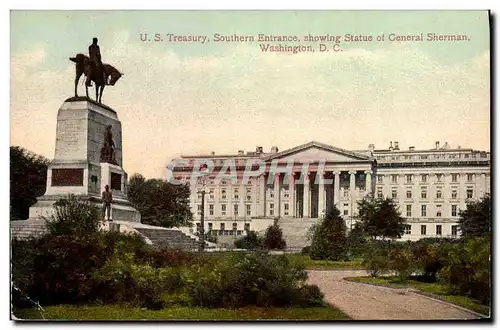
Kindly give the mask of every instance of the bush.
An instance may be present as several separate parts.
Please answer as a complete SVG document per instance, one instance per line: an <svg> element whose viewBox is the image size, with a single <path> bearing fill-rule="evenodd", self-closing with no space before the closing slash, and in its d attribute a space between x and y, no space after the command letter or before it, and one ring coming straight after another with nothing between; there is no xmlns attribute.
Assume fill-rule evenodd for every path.
<svg viewBox="0 0 500 330"><path fill-rule="evenodd" d="M360 223L356 223L353 229L349 233L347 237L347 245L350 258L351 257L362 257L367 247L367 242L363 231Z"/></svg>
<svg viewBox="0 0 500 330"><path fill-rule="evenodd" d="M309 255L310 253L310 246L306 246L302 248L301 253L303 255Z"/></svg>
<svg viewBox="0 0 500 330"><path fill-rule="evenodd" d="M182 278L193 303L198 306L234 308L248 306L278 307L283 306L310 306L322 303L322 294L317 290L304 286L307 274L303 268L291 267L286 256L274 256L263 253L252 253L250 254L235 254L207 267L201 267L197 265L193 265L183 273Z"/></svg>
<svg viewBox="0 0 500 330"><path fill-rule="evenodd" d="M282 229L276 224L273 225L268 227L266 231L264 241L263 243L264 247L270 250L281 250L285 249L286 245L286 243L283 237Z"/></svg>
<svg viewBox="0 0 500 330"><path fill-rule="evenodd" d="M165 246L159 247L153 247L142 251L136 254L137 260L141 261L141 262L150 264L155 267L177 267L190 264L197 263L201 264L205 263L205 259L201 256L194 253L181 250L177 250L169 248Z"/></svg>
<svg viewBox="0 0 500 330"><path fill-rule="evenodd" d="M380 244L380 242L372 241L369 246L365 253L364 258L362 264L367 270L372 277L376 277L383 274L387 272L389 268L388 259L388 249L384 245L386 244Z"/></svg>
<svg viewBox="0 0 500 330"><path fill-rule="evenodd" d="M449 251L448 259L440 274L443 280L450 284L451 291L455 294L465 295L479 300L484 304L489 304L491 292L491 281L490 260L491 256L490 247L490 241L489 237L479 237L466 240L453 249Z"/></svg>
<svg viewBox="0 0 500 330"><path fill-rule="evenodd" d="M242 249L253 250L251 251L257 250L261 250L263 245L262 238L258 236L258 234L254 231L247 231L246 236L243 237L235 241L234 245L235 243L236 248Z"/></svg>
<svg viewBox="0 0 500 330"><path fill-rule="evenodd" d="M417 265L414 260L412 252L409 247L395 247L390 250L389 255L388 266L389 270L393 270L397 273L402 283L405 280L417 269Z"/></svg>
<svg viewBox="0 0 500 330"><path fill-rule="evenodd" d="M69 195L68 198L58 200L54 205L55 213L45 219L49 234L56 235L68 235L72 234L79 235L98 231L100 219L100 212L99 208L89 203L89 201L80 199L73 195Z"/></svg>
<svg viewBox="0 0 500 330"><path fill-rule="evenodd" d="M335 208L316 228L310 250L311 259L316 260L333 260L335 261L347 259L346 250L346 228L344 220L341 218L339 209Z"/></svg>

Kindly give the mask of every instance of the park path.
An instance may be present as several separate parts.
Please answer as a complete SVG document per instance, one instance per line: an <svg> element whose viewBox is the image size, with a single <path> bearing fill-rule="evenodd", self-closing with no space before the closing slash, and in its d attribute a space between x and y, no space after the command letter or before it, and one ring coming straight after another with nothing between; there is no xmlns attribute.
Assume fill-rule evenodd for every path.
<svg viewBox="0 0 500 330"><path fill-rule="evenodd" d="M318 285L321 290L325 295L325 300L341 310L352 318L358 320L452 320L475 319L480 318L475 314L471 313L447 303L442 302L410 291L395 289L351 282L342 279L346 277L367 275L365 270L349 270L329 271L309 270L309 283Z"/></svg>

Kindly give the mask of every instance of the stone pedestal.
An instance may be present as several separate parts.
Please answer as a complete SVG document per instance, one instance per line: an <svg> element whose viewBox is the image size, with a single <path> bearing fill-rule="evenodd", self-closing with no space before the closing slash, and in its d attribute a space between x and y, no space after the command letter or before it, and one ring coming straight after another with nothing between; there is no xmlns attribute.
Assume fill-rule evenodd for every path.
<svg viewBox="0 0 500 330"><path fill-rule="evenodd" d="M43 196L37 199L37 203L30 208L30 219L48 216L53 212L53 204L59 199L71 194L83 197L102 207L101 195L105 185L109 185L113 195L113 201L111 211L111 219L118 220L140 222L140 213L128 202L126 190L127 175L122 166L122 131L121 124L115 111L104 105L96 103L84 97L67 99L58 111L57 122L55 156L48 167L46 192ZM101 161L101 150L104 145L104 135L106 128L111 125L112 138L114 143L114 151L115 165Z"/></svg>

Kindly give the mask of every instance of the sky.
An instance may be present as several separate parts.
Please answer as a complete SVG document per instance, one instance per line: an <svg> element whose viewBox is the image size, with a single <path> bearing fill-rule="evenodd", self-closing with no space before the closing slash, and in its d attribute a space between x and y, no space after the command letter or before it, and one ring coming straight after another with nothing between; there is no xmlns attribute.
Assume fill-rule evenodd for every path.
<svg viewBox="0 0 500 330"><path fill-rule="evenodd" d="M390 141L398 141L403 149L414 146L418 149L432 148L435 141L447 142L453 147L490 150L490 56L488 12L482 11L216 11L12 11L10 18L10 48L11 70L10 131L11 145L18 145L51 159L54 155L57 111L66 98L73 96L74 64L67 59L78 52L86 52L93 37L98 37L104 62L112 64L125 74L116 85L105 89L102 102L117 111L123 130L123 167L129 174L140 173L148 177L166 177L166 164L179 155L215 152L219 154L235 153L239 150L252 151L259 145L269 152L272 145L282 150L314 140L350 150L366 149L371 142L378 148L387 148ZM267 53L260 50L259 43L215 43L212 37L217 33L223 35L291 35L302 39L307 35L372 35L374 42L339 42L343 52L285 53ZM420 35L426 33L467 35L469 41L453 42L445 41L389 42L389 35ZM140 33L147 33L152 39L154 34L204 35L212 40L206 44L155 42L142 42ZM285 43L291 45L308 45L301 41ZM79 93L84 96L85 88L79 84ZM382 35L385 41L377 42L376 37Z"/></svg>

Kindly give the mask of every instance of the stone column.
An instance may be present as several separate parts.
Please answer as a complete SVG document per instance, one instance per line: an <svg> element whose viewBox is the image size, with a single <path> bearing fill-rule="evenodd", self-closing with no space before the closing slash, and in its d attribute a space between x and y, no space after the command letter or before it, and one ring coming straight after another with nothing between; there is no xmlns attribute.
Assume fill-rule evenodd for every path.
<svg viewBox="0 0 500 330"><path fill-rule="evenodd" d="M322 172L318 174L319 179L320 177L318 184L318 218L321 218L325 208L325 188L323 180L324 180L324 173Z"/></svg>
<svg viewBox="0 0 500 330"><path fill-rule="evenodd" d="M339 208L340 194L340 172L334 172L334 201L335 207Z"/></svg>
<svg viewBox="0 0 500 330"><path fill-rule="evenodd" d="M259 178L259 216L264 217L266 216L266 197L266 176L263 172Z"/></svg>
<svg viewBox="0 0 500 330"><path fill-rule="evenodd" d="M294 172L292 172L289 178L289 202L290 200L289 207L289 213L292 217L296 217L296 207L295 202L296 204L295 187L295 181Z"/></svg>
<svg viewBox="0 0 500 330"><path fill-rule="evenodd" d="M367 170L369 171L365 171L365 177L366 175L365 182L365 195L373 194L372 193L372 174L371 170Z"/></svg>
<svg viewBox="0 0 500 330"><path fill-rule="evenodd" d="M350 190L349 194L350 198L349 202L350 210L350 216L349 214L350 222L349 227L353 226L352 225L352 219L354 211L354 205L356 197L355 192L355 177L356 171L349 171L350 177Z"/></svg>
<svg viewBox="0 0 500 330"><path fill-rule="evenodd" d="M303 217L307 219L310 215L310 188L309 175L309 171L304 177L304 184L303 203Z"/></svg>
<svg viewBox="0 0 500 330"><path fill-rule="evenodd" d="M281 213L280 203L281 199L280 178L280 173L275 174L274 183L274 217L280 217Z"/></svg>

